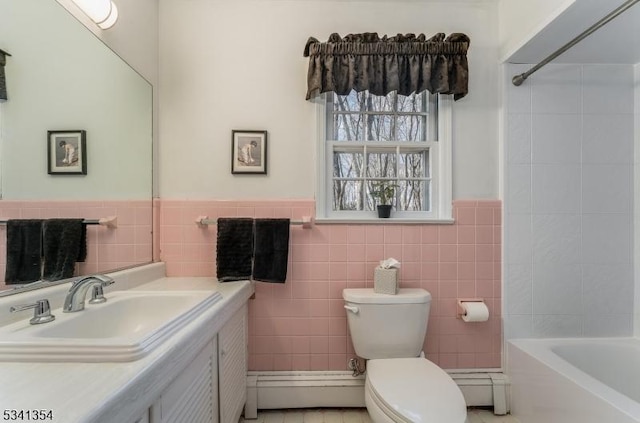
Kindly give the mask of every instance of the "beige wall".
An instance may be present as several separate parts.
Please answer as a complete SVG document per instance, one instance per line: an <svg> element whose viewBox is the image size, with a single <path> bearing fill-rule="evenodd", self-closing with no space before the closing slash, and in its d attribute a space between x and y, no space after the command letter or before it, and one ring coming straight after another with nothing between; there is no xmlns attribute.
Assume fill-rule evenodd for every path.
<svg viewBox="0 0 640 423"><path fill-rule="evenodd" d="M160 198L313 198L315 193L316 108L313 103L305 101L307 61L302 54L309 35L324 40L333 32L343 34L372 31L384 34L409 33L466 32L470 37L470 94L454 106L454 198L496 198L498 194L498 54L497 5L490 3L435 3L387 1L357 2L329 1L260 1L160 0ZM263 177L230 175L231 129L263 129L269 132L268 160L269 174Z"/></svg>

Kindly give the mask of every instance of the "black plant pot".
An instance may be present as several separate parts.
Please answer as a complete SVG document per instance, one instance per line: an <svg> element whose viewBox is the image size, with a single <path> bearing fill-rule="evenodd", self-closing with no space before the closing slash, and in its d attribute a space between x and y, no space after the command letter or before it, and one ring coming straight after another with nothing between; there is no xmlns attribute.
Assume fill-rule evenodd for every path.
<svg viewBox="0 0 640 423"><path fill-rule="evenodd" d="M381 218L389 218L391 213L392 206L390 205L377 205L378 217Z"/></svg>

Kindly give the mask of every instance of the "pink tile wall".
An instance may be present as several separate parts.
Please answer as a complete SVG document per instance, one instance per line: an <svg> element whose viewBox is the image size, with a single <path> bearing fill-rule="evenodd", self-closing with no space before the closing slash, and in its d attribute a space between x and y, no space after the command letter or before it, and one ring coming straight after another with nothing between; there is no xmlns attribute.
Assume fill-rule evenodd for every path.
<svg viewBox="0 0 640 423"><path fill-rule="evenodd" d="M0 219L55 218L76 218L95 219L111 216L118 216L118 228L112 229L98 225L87 225L87 258L85 262L77 264L76 274L85 274L104 271L152 261L152 206L150 200L122 201L21 201L1 200L0 205ZM6 264L6 226L0 226L0 290L5 288L4 279Z"/></svg>
<svg viewBox="0 0 640 423"><path fill-rule="evenodd" d="M401 261L400 287L421 287L427 289L433 296L428 332L424 347L428 358L447 369L501 367L501 201L454 201L455 225L316 225L311 231L294 225L291 229L288 281L284 284L256 283L256 299L250 301L249 348L251 370L346 370L348 359L355 355L349 337L342 297L343 288L373 287L373 270L382 258L393 257ZM160 200L160 259L166 263L168 276L215 276L215 226L200 227L194 223L199 214L211 217L289 217L295 219L314 214L314 201L186 201ZM490 311L490 321L481 323L464 323L456 317L456 297L484 297Z"/></svg>

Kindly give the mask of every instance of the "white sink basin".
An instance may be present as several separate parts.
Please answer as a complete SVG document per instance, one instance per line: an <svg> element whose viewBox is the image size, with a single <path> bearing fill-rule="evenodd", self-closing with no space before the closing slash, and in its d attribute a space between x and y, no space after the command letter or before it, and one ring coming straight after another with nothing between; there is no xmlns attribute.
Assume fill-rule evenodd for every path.
<svg viewBox="0 0 640 423"><path fill-rule="evenodd" d="M61 309L53 310L56 320L49 323L38 325L29 325L28 319L0 328L0 361L77 362L110 362L133 361L139 359L151 351L174 333L221 299L221 293L205 291L118 291L106 295L109 301L102 304L86 304L84 310L72 313L63 313Z"/></svg>

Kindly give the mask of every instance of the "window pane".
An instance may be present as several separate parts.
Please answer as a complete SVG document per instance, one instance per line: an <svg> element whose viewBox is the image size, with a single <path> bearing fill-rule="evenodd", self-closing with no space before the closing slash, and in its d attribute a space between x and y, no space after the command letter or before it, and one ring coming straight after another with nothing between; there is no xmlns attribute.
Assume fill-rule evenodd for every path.
<svg viewBox="0 0 640 423"><path fill-rule="evenodd" d="M363 166L363 153L339 152L334 152L333 169L333 176L337 178L356 178L361 177Z"/></svg>
<svg viewBox="0 0 640 423"><path fill-rule="evenodd" d="M333 140L342 141L363 140L362 131L362 114L341 114L333 114L333 127L334 129Z"/></svg>
<svg viewBox="0 0 640 423"><path fill-rule="evenodd" d="M435 101L437 97L426 92L416 95L403 96L392 93L386 96L377 96L364 92L353 92L343 96L327 94L327 142L335 141L330 158L332 178L327 200L332 203L334 211L374 211L379 200L372 194L375 183L386 182L396 187L391 203L399 211L430 211L431 177L429 148L424 141L435 139L437 127L435 121L437 110Z"/></svg>
<svg viewBox="0 0 640 423"><path fill-rule="evenodd" d="M367 153L367 177L380 178L378 177L396 178L397 158L395 152L393 153Z"/></svg>
<svg viewBox="0 0 640 423"><path fill-rule="evenodd" d="M428 187L429 181L400 181L399 186L399 195L397 209L401 211L415 211L430 210Z"/></svg>
<svg viewBox="0 0 640 423"><path fill-rule="evenodd" d="M366 92L362 92L358 93L352 90L349 95L338 95L333 92L333 98L334 110L338 112L357 112L361 110L365 103Z"/></svg>
<svg viewBox="0 0 640 423"><path fill-rule="evenodd" d="M393 112L394 108L394 104L396 97L395 93L391 93L386 96L380 96L372 95L366 92L366 100L365 107L362 111L380 112L384 112L389 113Z"/></svg>
<svg viewBox="0 0 640 423"><path fill-rule="evenodd" d="M400 153L399 157L398 176L401 178L422 178L429 177L428 170L428 150L420 152Z"/></svg>
<svg viewBox="0 0 640 423"><path fill-rule="evenodd" d="M427 99L429 95L426 91L416 95L415 92L409 96L398 95L398 112L427 112L428 110Z"/></svg>
<svg viewBox="0 0 640 423"><path fill-rule="evenodd" d="M394 141L393 115L366 115L367 140L372 141Z"/></svg>
<svg viewBox="0 0 640 423"><path fill-rule="evenodd" d="M406 115L399 115L396 122L397 130L397 141L422 141L426 140L426 116Z"/></svg>
<svg viewBox="0 0 640 423"><path fill-rule="evenodd" d="M333 197L334 199L333 210L337 211L342 210L353 210L358 211L363 209L362 198L362 191L363 181L334 181L334 185L333 189L334 193Z"/></svg>

